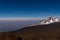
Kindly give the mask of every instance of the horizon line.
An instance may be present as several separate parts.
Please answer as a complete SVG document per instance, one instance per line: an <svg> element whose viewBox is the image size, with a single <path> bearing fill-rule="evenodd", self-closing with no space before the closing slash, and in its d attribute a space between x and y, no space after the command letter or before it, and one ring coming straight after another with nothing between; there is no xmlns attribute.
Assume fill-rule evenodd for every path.
<svg viewBox="0 0 60 40"><path fill-rule="evenodd" d="M41 20L43 18L0 18L0 20Z"/></svg>

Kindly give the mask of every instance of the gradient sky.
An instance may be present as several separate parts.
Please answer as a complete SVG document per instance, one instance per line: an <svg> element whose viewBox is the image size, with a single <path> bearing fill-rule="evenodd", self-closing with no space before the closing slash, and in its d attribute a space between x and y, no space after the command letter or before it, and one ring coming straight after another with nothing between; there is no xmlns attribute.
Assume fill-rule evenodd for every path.
<svg viewBox="0 0 60 40"><path fill-rule="evenodd" d="M50 16L60 16L60 0L0 0L0 18L38 18Z"/></svg>

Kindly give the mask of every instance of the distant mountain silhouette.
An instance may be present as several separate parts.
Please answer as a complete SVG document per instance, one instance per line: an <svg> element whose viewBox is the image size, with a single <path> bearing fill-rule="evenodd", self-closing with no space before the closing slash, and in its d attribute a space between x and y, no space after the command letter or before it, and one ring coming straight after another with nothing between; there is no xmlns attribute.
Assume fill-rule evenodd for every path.
<svg viewBox="0 0 60 40"><path fill-rule="evenodd" d="M5 32L1 32L0 35L0 40L60 40L60 22L56 22L58 23L53 23L45 25L41 25L29 26L15 31Z"/></svg>

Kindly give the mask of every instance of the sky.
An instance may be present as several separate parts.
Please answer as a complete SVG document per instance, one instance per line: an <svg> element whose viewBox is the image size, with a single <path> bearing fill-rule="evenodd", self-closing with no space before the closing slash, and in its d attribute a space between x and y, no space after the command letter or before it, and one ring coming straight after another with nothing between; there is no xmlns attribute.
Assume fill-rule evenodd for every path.
<svg viewBox="0 0 60 40"><path fill-rule="evenodd" d="M49 16L60 16L60 0L0 0L0 18L43 18Z"/></svg>

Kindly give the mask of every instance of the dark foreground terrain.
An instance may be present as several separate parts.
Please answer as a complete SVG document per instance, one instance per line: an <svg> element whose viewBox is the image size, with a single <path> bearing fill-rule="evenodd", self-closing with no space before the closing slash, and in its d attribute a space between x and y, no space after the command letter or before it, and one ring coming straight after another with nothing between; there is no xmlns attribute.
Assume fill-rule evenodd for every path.
<svg viewBox="0 0 60 40"><path fill-rule="evenodd" d="M52 23L54 24L43 25L39 25L27 27L14 31L10 32L1 32L0 35L0 40L60 40L60 23Z"/></svg>

